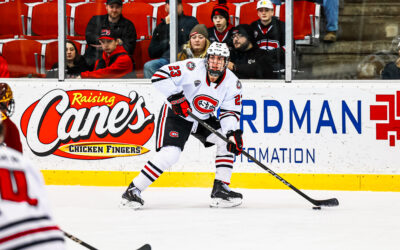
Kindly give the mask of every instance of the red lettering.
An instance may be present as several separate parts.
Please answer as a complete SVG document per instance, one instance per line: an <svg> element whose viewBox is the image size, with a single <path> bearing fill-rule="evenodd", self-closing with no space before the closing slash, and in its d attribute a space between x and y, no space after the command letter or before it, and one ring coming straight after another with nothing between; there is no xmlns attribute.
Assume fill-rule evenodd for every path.
<svg viewBox="0 0 400 250"><path fill-rule="evenodd" d="M26 202L32 206L37 206L38 200L29 197L28 192L28 187L26 177L24 171L14 170L11 171L7 169L0 169L0 181L1 199L16 202ZM14 180L16 187L15 192L13 188L12 178Z"/></svg>

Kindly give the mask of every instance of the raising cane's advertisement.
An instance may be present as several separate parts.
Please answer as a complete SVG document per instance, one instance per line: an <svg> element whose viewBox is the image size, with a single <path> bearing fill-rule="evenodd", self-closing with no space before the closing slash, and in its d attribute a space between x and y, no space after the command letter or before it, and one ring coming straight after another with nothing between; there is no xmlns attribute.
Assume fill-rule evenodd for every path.
<svg viewBox="0 0 400 250"><path fill-rule="evenodd" d="M127 92L127 96L107 91L86 89L65 91L61 89L54 89L45 94L26 109L21 118L21 129L29 147L34 154L41 157L54 155L71 159L90 160L104 159L118 157L135 156L147 153L150 149L143 147L152 136L154 131L154 115L147 111L144 98L135 91Z"/></svg>

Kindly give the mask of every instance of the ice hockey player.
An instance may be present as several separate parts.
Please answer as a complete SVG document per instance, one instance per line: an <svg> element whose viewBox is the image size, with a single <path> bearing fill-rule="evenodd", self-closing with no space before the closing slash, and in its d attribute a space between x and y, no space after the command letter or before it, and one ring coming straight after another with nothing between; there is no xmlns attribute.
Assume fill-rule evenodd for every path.
<svg viewBox="0 0 400 250"><path fill-rule="evenodd" d="M3 120L3 125L6 131L8 131L5 136L3 143L9 147L14 149L22 153L22 143L21 143L19 131L16 125L12 122L10 118L14 112L15 107L15 103L13 97L13 93L10 87L7 83L0 83L0 102L1 120Z"/></svg>
<svg viewBox="0 0 400 250"><path fill-rule="evenodd" d="M241 82L227 67L229 60L229 49L225 43L213 42L207 50L207 55L205 59L190 59L163 66L152 76L152 82L159 91L166 96L168 101L161 108L156 139L156 153L153 159L149 160L136 178L132 182L122 196L121 206L137 209L143 206L144 202L140 194L166 170L178 161L180 155L190 134L196 137L207 147L215 145L217 149L215 162L216 170L214 184L211 194L211 207L232 207L240 205L242 201L242 194L233 191L228 187L233 169L234 155L239 155L242 151L242 131L238 128L241 114L242 88ZM231 140L228 144L202 126L188 115L188 110ZM220 108L220 114L219 121L213 114Z"/></svg>
<svg viewBox="0 0 400 250"><path fill-rule="evenodd" d="M0 181L1 185L0 212L0 227L1 231L0 240L0 249L29 249L54 250L65 249L63 233L54 222L51 217L43 179L39 171L32 166L30 162L23 158L21 153L11 148L4 146L0 146ZM4 139L4 135L8 133L5 129L3 122L0 119L0 144Z"/></svg>

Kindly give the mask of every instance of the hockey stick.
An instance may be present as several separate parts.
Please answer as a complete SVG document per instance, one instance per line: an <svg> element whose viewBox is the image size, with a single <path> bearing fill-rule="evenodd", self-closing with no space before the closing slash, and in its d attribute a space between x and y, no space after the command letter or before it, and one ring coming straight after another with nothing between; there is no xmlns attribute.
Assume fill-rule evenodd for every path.
<svg viewBox="0 0 400 250"><path fill-rule="evenodd" d="M65 236L81 245L91 250L98 250L98 249L81 240L70 234L62 230L61 230L64 234ZM136 250L151 250L151 246L148 244L146 244L144 245L138 249Z"/></svg>
<svg viewBox="0 0 400 250"><path fill-rule="evenodd" d="M259 166L265 170L283 183L290 188L316 206L326 206L330 207L337 206L339 205L339 201L335 198L328 199L324 200L316 200L311 198L288 182L276 173L260 162L255 158L245 151L242 151L242 154L246 156L246 157L254 162ZM199 118L189 111L188 112L189 116L196 120L197 122L216 135L227 143L231 142L227 139L227 138L212 127Z"/></svg>

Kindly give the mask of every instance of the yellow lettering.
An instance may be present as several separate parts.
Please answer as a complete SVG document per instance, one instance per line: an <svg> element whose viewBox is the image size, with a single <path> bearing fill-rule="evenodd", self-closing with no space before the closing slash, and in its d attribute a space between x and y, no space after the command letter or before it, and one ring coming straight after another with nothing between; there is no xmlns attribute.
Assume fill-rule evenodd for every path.
<svg viewBox="0 0 400 250"><path fill-rule="evenodd" d="M72 106L75 102L76 101L80 106L81 104L82 103L78 100L82 97L82 94L80 93L73 93L73 95Z"/></svg>

